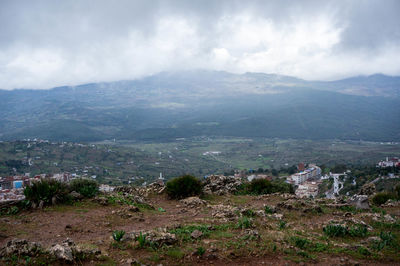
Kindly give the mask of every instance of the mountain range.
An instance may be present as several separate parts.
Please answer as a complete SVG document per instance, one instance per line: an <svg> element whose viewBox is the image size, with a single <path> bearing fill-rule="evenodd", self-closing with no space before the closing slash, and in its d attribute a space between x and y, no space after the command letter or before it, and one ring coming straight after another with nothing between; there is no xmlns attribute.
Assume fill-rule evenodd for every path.
<svg viewBox="0 0 400 266"><path fill-rule="evenodd" d="M235 74L221 71L192 70L194 71L164 72L139 79L59 87L46 90L17 89L9 91L0 89L0 140L11 140L29 138L37 138L61 141L96 141L108 139L131 140L167 141L172 139L199 136L230 136L249 137L319 139L342 139L380 141L400 141L400 77L385 76L381 74L354 77L335 81L308 81L293 77L272 74L256 73Z"/></svg>

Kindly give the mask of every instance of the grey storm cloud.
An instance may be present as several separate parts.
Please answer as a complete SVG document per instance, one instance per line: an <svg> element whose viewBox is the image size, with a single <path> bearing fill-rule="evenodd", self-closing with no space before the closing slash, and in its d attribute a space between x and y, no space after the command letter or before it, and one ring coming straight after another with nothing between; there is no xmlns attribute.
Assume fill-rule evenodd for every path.
<svg viewBox="0 0 400 266"><path fill-rule="evenodd" d="M53 1L36 1L2 0L0 6L0 88L48 88L54 86L124 79L132 79L164 71L172 71L196 68L223 70L238 73L250 71L286 74L308 79L333 79L362 74L383 73L393 75L400 74L400 1L395 0L315 1L223 1L194 0L160 1L100 1Z"/></svg>

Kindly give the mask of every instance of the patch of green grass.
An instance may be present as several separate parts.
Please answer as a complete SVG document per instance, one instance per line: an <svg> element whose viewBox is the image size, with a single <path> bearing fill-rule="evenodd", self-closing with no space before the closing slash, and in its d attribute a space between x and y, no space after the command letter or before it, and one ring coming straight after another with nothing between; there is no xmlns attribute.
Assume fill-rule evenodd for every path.
<svg viewBox="0 0 400 266"><path fill-rule="evenodd" d="M193 231L197 230L203 233L203 236L207 236L210 234L212 226L203 224L199 224L201 225L188 225L169 230L169 232L174 234L178 237L177 238L184 242L185 241L192 241L191 235L193 232Z"/></svg>
<svg viewBox="0 0 400 266"><path fill-rule="evenodd" d="M224 231L215 231L210 234L210 238L215 239L216 239L233 238L235 235L233 233Z"/></svg>
<svg viewBox="0 0 400 266"><path fill-rule="evenodd" d="M251 209L247 209L243 211L242 214L243 216L250 217L255 217L256 215L255 211Z"/></svg>
<svg viewBox="0 0 400 266"><path fill-rule="evenodd" d="M264 208L265 213L268 214L273 214L274 212L272 208L270 206L266 205Z"/></svg>
<svg viewBox="0 0 400 266"><path fill-rule="evenodd" d="M75 212L80 213L86 213L90 211L86 209L85 209L76 209Z"/></svg>
<svg viewBox="0 0 400 266"><path fill-rule="evenodd" d="M373 228L383 230L400 230L400 223L398 222L393 223L389 223L377 221L376 222L372 222L371 225Z"/></svg>
<svg viewBox="0 0 400 266"><path fill-rule="evenodd" d="M367 226L362 224L357 224L353 226L351 226L348 230L348 234L352 237L366 237L368 233Z"/></svg>
<svg viewBox="0 0 400 266"><path fill-rule="evenodd" d="M152 205L144 203L134 203L133 205L137 207L142 211L143 210L153 210L155 209Z"/></svg>
<svg viewBox="0 0 400 266"><path fill-rule="evenodd" d="M247 217L248 216L246 216L239 218L239 219L236 225L236 228L243 229L247 229L253 227L252 219Z"/></svg>
<svg viewBox="0 0 400 266"><path fill-rule="evenodd" d="M174 248L171 248L166 251L166 255L174 259L177 259L178 260L183 258L185 254L182 250L177 247L172 247Z"/></svg>
<svg viewBox="0 0 400 266"><path fill-rule="evenodd" d="M155 262L160 262L162 259L158 253L156 253L152 254L150 257L146 258L150 261Z"/></svg>
<svg viewBox="0 0 400 266"><path fill-rule="evenodd" d="M286 228L287 224L287 222L283 220L282 220L278 222L278 226L279 230L284 230Z"/></svg>
<svg viewBox="0 0 400 266"><path fill-rule="evenodd" d="M330 224L323 228L324 233L328 236L333 237L341 237L346 236L348 232L346 227L341 225L338 225Z"/></svg>
<svg viewBox="0 0 400 266"><path fill-rule="evenodd" d="M382 208L376 206L372 206L371 209L374 213L382 213L380 214L384 215L386 214L386 210L385 210Z"/></svg>
<svg viewBox="0 0 400 266"><path fill-rule="evenodd" d="M196 249L196 254L200 256L203 256L206 251L207 250L203 247L201 246Z"/></svg>

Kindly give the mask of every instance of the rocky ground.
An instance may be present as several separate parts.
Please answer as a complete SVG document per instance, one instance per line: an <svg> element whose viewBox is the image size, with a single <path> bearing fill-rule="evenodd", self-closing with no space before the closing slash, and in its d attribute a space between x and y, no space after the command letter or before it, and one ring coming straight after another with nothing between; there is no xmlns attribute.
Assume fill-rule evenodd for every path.
<svg viewBox="0 0 400 266"><path fill-rule="evenodd" d="M147 188L120 188L115 192L99 195L95 199L79 201L72 205L57 205L0 217L0 264L41 264L61 265L66 264L93 265L212 265L312 264L335 265L378 264L400 264L400 220L400 207L397 202L390 202L382 207L366 206L364 201L363 209L356 209L357 204L349 204L348 201L320 199L299 199L290 194L276 194L257 196L230 194L235 191L230 185L226 191L219 186L206 186L207 193L200 198L194 197L178 201L168 199L162 186L154 185ZM125 232L120 241L114 240L112 236L117 230ZM221 184L232 184L237 181L220 180Z"/></svg>

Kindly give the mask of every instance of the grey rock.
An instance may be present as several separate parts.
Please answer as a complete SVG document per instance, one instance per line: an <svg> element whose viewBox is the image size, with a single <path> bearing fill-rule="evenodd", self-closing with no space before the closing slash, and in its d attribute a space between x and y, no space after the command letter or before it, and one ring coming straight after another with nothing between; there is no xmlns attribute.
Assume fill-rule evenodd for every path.
<svg viewBox="0 0 400 266"><path fill-rule="evenodd" d="M74 254L76 254L76 246L72 239L66 238L68 239L64 240L61 244L56 244L52 246L49 250L49 253L56 257L57 259L68 262L73 262L74 260Z"/></svg>
<svg viewBox="0 0 400 266"><path fill-rule="evenodd" d="M180 204L181 203L187 207L191 207L192 208L201 206L206 204L206 202L198 197L190 197L180 200Z"/></svg>
<svg viewBox="0 0 400 266"><path fill-rule="evenodd" d="M368 197L367 195L355 195L349 199L348 202L350 205L354 206L358 209L369 209L370 207Z"/></svg>
<svg viewBox="0 0 400 266"><path fill-rule="evenodd" d="M50 254L54 255L57 259L62 260L64 260L68 262L73 262L74 258L73 255L72 248L68 246L57 244L50 248Z"/></svg>
<svg viewBox="0 0 400 266"><path fill-rule="evenodd" d="M203 236L203 233L202 232L198 230L194 230L191 235L192 238L197 239Z"/></svg>
<svg viewBox="0 0 400 266"><path fill-rule="evenodd" d="M79 200L83 199L83 196L79 193L75 191L70 192L69 194L72 198L74 200Z"/></svg>
<svg viewBox="0 0 400 266"><path fill-rule="evenodd" d="M35 254L42 249L41 245L38 243L34 242L30 242L24 239L13 239L15 240L8 241L4 247L0 249L0 257L2 257L12 255L24 255L31 256Z"/></svg>

